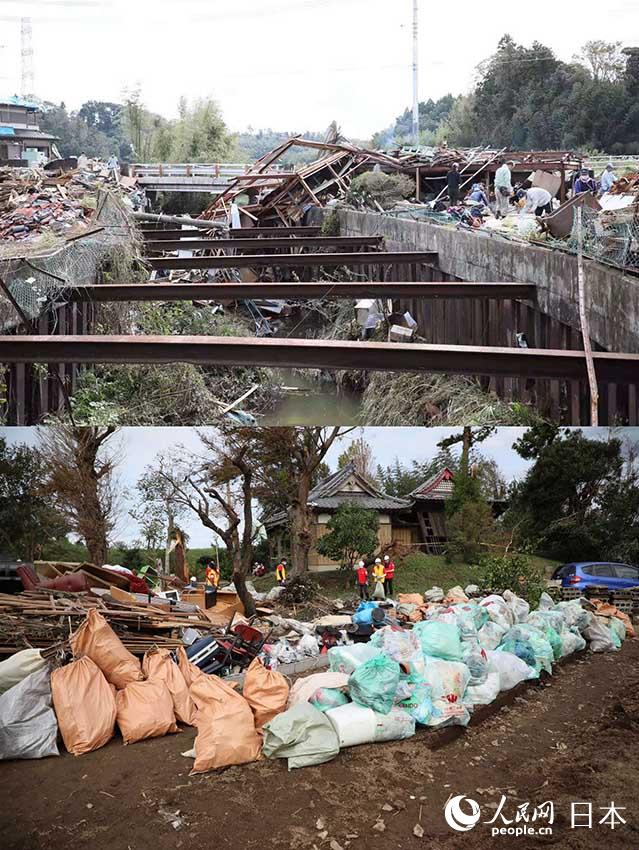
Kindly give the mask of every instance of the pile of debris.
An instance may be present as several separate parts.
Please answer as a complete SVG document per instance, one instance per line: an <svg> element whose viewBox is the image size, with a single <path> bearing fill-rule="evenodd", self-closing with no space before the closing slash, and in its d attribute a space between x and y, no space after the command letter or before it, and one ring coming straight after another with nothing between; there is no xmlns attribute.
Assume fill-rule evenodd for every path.
<svg viewBox="0 0 639 850"><path fill-rule="evenodd" d="M42 167L0 169L0 240L7 242L22 241L47 232L57 236L75 235L88 228L97 208L97 193L99 189L112 189L125 198L137 190L128 177L126 186L118 179L113 170L106 169L100 161L90 160L80 169L76 159L63 161L66 167L55 167L55 162Z"/></svg>
<svg viewBox="0 0 639 850"><path fill-rule="evenodd" d="M90 610L98 610L116 632L130 652L141 654L154 645L173 647L182 645L181 633L184 628L193 628L206 633L220 631L198 606L184 602L174 603L162 597L126 593L113 586L110 591L98 588L82 592L69 592L47 589L27 591L17 595L0 594L0 655L7 655L25 647L54 648L67 643L72 632L86 617Z"/></svg>
<svg viewBox="0 0 639 850"><path fill-rule="evenodd" d="M282 658L251 625L243 624L234 641L229 632L213 642L217 651L244 653L250 661L242 682L230 682L209 672L208 645L178 646L176 650L150 648L141 661L128 651L101 611L92 609L69 637L70 651L59 653L53 662L36 650L25 650L0 663L0 758L37 758L56 755L58 730L68 751L78 755L100 748L113 738L117 724L125 744L177 732L179 723L197 727L195 747L182 755L194 759L192 774L257 761L260 757L288 759L288 770L328 762L349 746L407 739L415 734L418 726L433 730L452 725L467 726L473 712L520 684L552 675L557 662L588 647L593 651L615 651L636 634L628 615L609 604L577 598L557 603L543 592L536 610L509 589L499 594L469 596L461 588L435 589L393 603L363 602L336 643L322 638L327 671L296 679L291 687L280 671L267 669L257 652L266 660ZM275 625L301 634L298 644L319 644L308 625L274 617ZM418 622L403 622L402 605L421 609ZM368 638L355 633L351 627L369 626Z"/></svg>

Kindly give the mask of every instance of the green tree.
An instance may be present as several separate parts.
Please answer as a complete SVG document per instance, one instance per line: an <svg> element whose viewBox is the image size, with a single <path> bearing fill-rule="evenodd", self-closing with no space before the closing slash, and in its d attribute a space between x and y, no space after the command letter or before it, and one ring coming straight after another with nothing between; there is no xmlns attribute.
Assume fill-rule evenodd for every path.
<svg viewBox="0 0 639 850"><path fill-rule="evenodd" d="M476 470L471 464L471 453L474 446L484 441L494 429L488 426L475 429L465 425L462 432L450 436L439 443L440 448L448 449L457 443L462 444L459 468L453 480L453 491L446 505L448 543L446 547L447 560L461 559L468 563L477 558L483 549L492 543L496 534L496 530L491 508L482 491L481 483Z"/></svg>
<svg viewBox="0 0 639 850"><path fill-rule="evenodd" d="M42 547L63 538L70 529L63 516L55 507L41 486L46 476L45 465L38 451L25 444L9 446L4 438L0 438L0 550L23 560L30 561L42 553Z"/></svg>
<svg viewBox="0 0 639 850"><path fill-rule="evenodd" d="M594 558L629 557L635 552L639 535L639 482L636 466L625 459L621 441L615 437L607 440L590 439L581 431L549 431L542 435L537 427L515 443L515 449L523 456L534 457L535 462L524 479L511 486L510 506L504 520L516 531L521 544L557 559L585 559Z"/></svg>
<svg viewBox="0 0 639 850"><path fill-rule="evenodd" d="M340 505L327 524L328 531L318 540L316 547L319 554L338 562L343 569L352 570L356 558L369 555L374 552L378 544L378 517L374 511L365 509L351 502Z"/></svg>

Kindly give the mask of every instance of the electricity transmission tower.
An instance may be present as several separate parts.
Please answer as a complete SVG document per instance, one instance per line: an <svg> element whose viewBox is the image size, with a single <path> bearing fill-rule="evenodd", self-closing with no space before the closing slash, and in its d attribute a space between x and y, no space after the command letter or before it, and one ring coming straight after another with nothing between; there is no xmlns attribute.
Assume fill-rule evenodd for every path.
<svg viewBox="0 0 639 850"><path fill-rule="evenodd" d="M419 109L418 86L418 0L413 0L413 97L413 107L412 130L413 139L415 145L419 145Z"/></svg>
<svg viewBox="0 0 639 850"><path fill-rule="evenodd" d="M32 34L32 19L24 16L21 20L21 95L24 97L34 97L34 74Z"/></svg>

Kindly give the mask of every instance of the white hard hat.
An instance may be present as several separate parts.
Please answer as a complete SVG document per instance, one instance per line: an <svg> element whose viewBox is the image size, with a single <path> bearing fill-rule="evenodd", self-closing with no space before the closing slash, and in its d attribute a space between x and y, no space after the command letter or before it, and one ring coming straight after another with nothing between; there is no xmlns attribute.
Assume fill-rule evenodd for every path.
<svg viewBox="0 0 639 850"><path fill-rule="evenodd" d="M361 559L358 563L358 565L360 568L365 566L365 562L362 560Z"/></svg>
<svg viewBox="0 0 639 850"><path fill-rule="evenodd" d="M193 582L197 582L197 577L195 576L191 576L190 581Z"/></svg>
<svg viewBox="0 0 639 850"><path fill-rule="evenodd" d="M375 561L376 564L381 563L381 559L380 558L376 558Z"/></svg>
<svg viewBox="0 0 639 850"><path fill-rule="evenodd" d="M390 560L390 559L389 555L385 555L384 558L384 560Z"/></svg>

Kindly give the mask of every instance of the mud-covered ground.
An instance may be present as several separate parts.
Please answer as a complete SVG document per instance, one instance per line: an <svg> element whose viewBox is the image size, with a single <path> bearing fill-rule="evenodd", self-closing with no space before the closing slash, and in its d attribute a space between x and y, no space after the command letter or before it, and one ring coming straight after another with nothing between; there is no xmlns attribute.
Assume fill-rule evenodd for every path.
<svg viewBox="0 0 639 850"><path fill-rule="evenodd" d="M332 763L288 773L285 761L266 761L190 779L191 761L180 754L192 746L194 730L125 747L118 737L102 750L77 758L67 755L42 761L5 763L0 768L3 797L0 818L0 847L4 850L74 850L81 848L124 850L183 848L235 848L291 848L327 850L398 850L423 847L432 850L487 850L498 846L515 850L551 846L568 850L633 850L639 847L639 641L627 642L618 654L584 654L557 667L554 676L540 683L521 686L475 716L469 728L422 732L404 742L364 746L342 751ZM481 819L469 832L454 832L442 815L448 798L459 795L470 797L480 805ZM533 809L548 800L554 803L552 835L492 835L493 828L548 828L548 821L530 818ZM570 828L572 802L592 803L593 827ZM613 801L625 823L599 824ZM529 820L515 823L517 808L528 802ZM501 810L509 825L497 813L503 795L507 798ZM178 830L171 823L176 817L182 820Z"/></svg>

